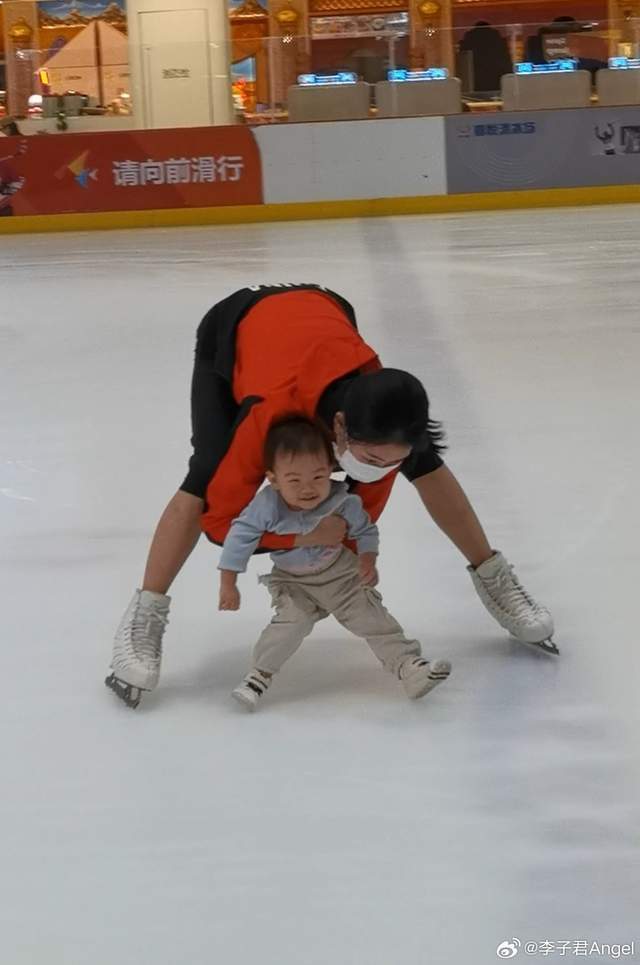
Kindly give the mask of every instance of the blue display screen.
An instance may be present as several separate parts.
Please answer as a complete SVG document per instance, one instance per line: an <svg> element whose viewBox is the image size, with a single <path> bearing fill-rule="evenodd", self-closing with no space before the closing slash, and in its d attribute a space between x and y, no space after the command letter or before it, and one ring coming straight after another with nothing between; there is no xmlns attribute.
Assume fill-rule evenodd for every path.
<svg viewBox="0 0 640 965"><path fill-rule="evenodd" d="M404 82L430 80L440 80L447 79L449 75L448 69L443 67L436 67L423 70L415 70L395 69L389 70L387 75L389 81L398 82Z"/></svg>
<svg viewBox="0 0 640 965"><path fill-rule="evenodd" d="M334 75L303 74L298 76L298 85L303 86L330 86L344 84L353 84L357 82L357 77L355 73L349 72L340 72Z"/></svg>
<svg viewBox="0 0 640 965"><path fill-rule="evenodd" d="M611 69L636 69L640 68L640 59L636 58L618 57L613 57L608 59L608 67Z"/></svg>
<svg viewBox="0 0 640 965"><path fill-rule="evenodd" d="M562 59L543 64L535 64L527 62L520 63L516 63L514 72L517 74L531 74L557 72L572 71L576 70L577 66L576 60L572 59Z"/></svg>

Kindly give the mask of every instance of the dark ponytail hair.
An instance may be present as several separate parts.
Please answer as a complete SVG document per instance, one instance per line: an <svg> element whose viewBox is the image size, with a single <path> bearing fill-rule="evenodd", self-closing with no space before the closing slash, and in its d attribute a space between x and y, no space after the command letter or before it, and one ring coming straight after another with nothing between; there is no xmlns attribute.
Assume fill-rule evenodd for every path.
<svg viewBox="0 0 640 965"><path fill-rule="evenodd" d="M446 449L444 442L445 435L440 423L429 418L429 402L427 394L421 382L408 372L391 368L385 368L378 371L358 376L348 386L344 400L344 411L347 435L355 441L374 444L394 443L411 446L416 449L426 449L430 447L438 454Z"/></svg>

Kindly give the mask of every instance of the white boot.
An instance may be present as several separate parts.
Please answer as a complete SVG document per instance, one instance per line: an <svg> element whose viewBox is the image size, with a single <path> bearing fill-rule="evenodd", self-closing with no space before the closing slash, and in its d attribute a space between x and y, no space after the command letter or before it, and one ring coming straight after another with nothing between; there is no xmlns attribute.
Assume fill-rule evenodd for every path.
<svg viewBox="0 0 640 965"><path fill-rule="evenodd" d="M516 638L527 643L539 644L551 637L554 630L553 620L549 611L534 600L519 582L512 567L500 552L496 551L492 557L476 568L471 566L467 567L477 592L489 613L496 619L498 623Z"/></svg>
<svg viewBox="0 0 640 965"><path fill-rule="evenodd" d="M162 653L162 638L168 619L170 597L159 593L136 590L134 595L121 621L115 636L111 665L112 675L104 682L128 703L137 706L139 695L131 695L131 688L142 690L153 690L158 683ZM129 686L123 689L115 686L118 682Z"/></svg>
<svg viewBox="0 0 640 965"><path fill-rule="evenodd" d="M247 674L240 685L232 691L232 696L248 710L254 711L260 699L264 694L270 685L272 680L272 675L268 674L256 669L254 669Z"/></svg>
<svg viewBox="0 0 640 965"><path fill-rule="evenodd" d="M412 699L417 699L425 695L440 683L447 679L451 670L451 664L445 660L436 660L430 662L420 656L413 656L404 660L399 669L398 675L403 684L406 693Z"/></svg>

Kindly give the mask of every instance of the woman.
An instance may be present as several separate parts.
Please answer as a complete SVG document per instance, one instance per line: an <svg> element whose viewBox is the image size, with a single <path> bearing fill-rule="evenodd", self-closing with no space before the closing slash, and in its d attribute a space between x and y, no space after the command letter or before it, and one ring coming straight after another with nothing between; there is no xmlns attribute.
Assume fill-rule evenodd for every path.
<svg viewBox="0 0 640 965"><path fill-rule="evenodd" d="M186 478L163 513L153 538L141 589L137 590L121 621L115 639L108 685L131 706L136 706L143 690L152 690L158 682L164 629L167 622L170 600L168 590L204 530L209 539L221 546L232 522L252 499L264 478L262 458L264 440L272 421L293 412L322 419L333 433L336 458L374 522L381 515L399 471L413 483L431 517L466 557L470 574L484 604L500 624L519 639L557 652L549 639L553 631L552 616L523 590L505 559L491 548L480 524L461 487L440 458L442 433L429 416L428 400L420 382L408 373L382 367L375 353L358 334L353 308L341 296L315 285L271 285L242 289L210 309L198 328L192 390L193 453ZM345 521L331 516L307 536L266 535L259 546L265 550L307 545L338 545L345 537Z"/></svg>

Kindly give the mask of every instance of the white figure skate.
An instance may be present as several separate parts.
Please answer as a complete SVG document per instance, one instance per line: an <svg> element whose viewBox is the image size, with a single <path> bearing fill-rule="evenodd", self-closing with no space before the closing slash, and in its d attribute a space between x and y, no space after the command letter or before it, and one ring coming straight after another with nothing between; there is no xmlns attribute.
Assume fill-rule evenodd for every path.
<svg viewBox="0 0 640 965"><path fill-rule="evenodd" d="M549 611L534 600L519 582L512 567L500 552L496 551L492 557L476 568L471 566L467 567L477 592L488 611L497 621L504 628L519 641L533 645L551 654L559 654L559 650L552 639L554 628L553 620Z"/></svg>
<svg viewBox="0 0 640 965"><path fill-rule="evenodd" d="M131 708L137 707L144 691L153 690L158 683L162 653L162 638L168 619L170 597L149 591L136 590L116 632L111 663L111 672L104 683Z"/></svg>

